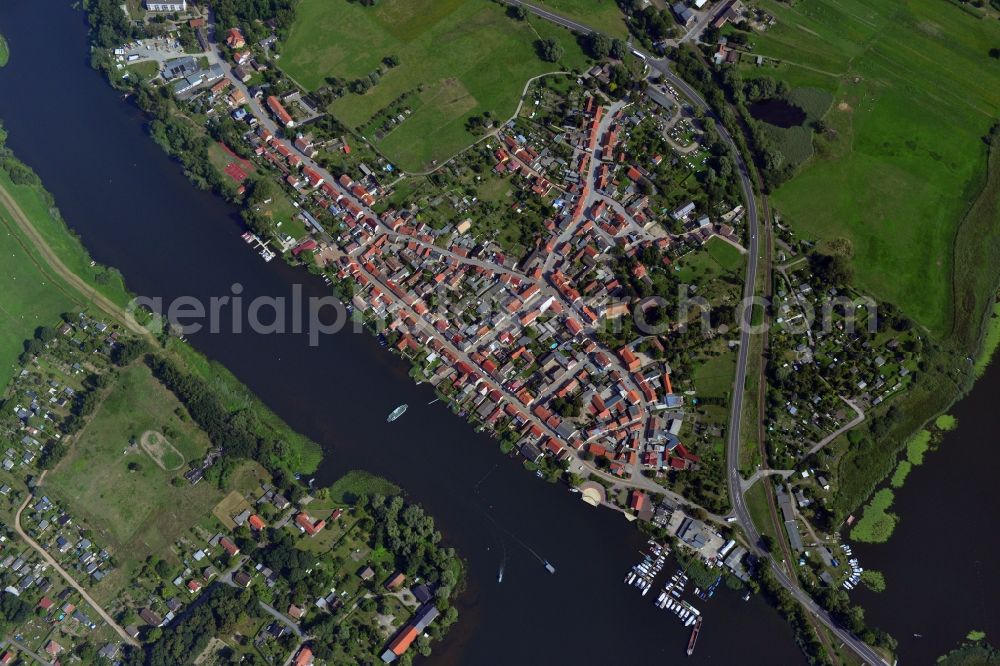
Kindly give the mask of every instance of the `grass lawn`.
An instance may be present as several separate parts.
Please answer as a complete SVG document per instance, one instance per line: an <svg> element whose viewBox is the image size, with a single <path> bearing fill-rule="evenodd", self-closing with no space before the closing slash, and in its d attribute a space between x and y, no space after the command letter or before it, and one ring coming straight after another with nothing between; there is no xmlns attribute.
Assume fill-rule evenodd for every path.
<svg viewBox="0 0 1000 666"><path fill-rule="evenodd" d="M185 481L175 487L170 481L183 472L162 470L141 447L126 451L130 437L152 430L166 433L175 448L188 460L203 454L209 444L207 437L191 420L175 397L155 379L145 364L137 363L121 371L119 377L63 459L45 478L45 490L65 504L71 513L77 514L118 553L122 567L97 586L98 592L111 597L118 586L128 583L131 566L138 566L148 553L170 558L170 545L209 511L223 496L215 487L205 482L192 486ZM128 470L129 463L138 463L138 471Z"/></svg>
<svg viewBox="0 0 1000 666"><path fill-rule="evenodd" d="M734 377L736 356L735 351L726 351L717 356L709 358L696 367L693 379L699 397L713 397L724 398L730 395L732 390Z"/></svg>
<svg viewBox="0 0 1000 666"><path fill-rule="evenodd" d="M335 504L354 504L359 497L364 495L379 494L387 496L393 496L401 493L401 489L391 482L385 479L361 470L351 470L341 477L329 488L329 498Z"/></svg>
<svg viewBox="0 0 1000 666"><path fill-rule="evenodd" d="M720 266L708 252L696 249L682 256L675 264L678 278L684 284L693 284L702 285L713 280L723 273Z"/></svg>
<svg viewBox="0 0 1000 666"><path fill-rule="evenodd" d="M952 283L956 264L956 228L983 186L987 150L981 139L1000 112L1000 69L987 57L988 49L1000 42L1000 23L976 19L955 7L935 0L803 0L791 6L770 0L763 5L779 19L777 25L754 38L757 53L786 61L771 73L795 86L807 85L832 92L835 101L825 120L837 136L817 139L817 153L797 176L776 191L772 199L786 220L806 236L822 240L843 237L851 242L858 285L895 303L939 337L948 336L953 324L978 327L979 305L953 298ZM984 273L969 269L989 262L961 262L956 289L969 280L977 293L992 289L976 279Z"/></svg>
<svg viewBox="0 0 1000 666"><path fill-rule="evenodd" d="M743 253L733 245L717 237L712 236L707 243L707 249L708 253L721 267L725 272L738 272L746 262Z"/></svg>
<svg viewBox="0 0 1000 666"><path fill-rule="evenodd" d="M774 525L768 505L767 492L764 484L770 482L766 477L755 483L745 494L745 499L748 510L755 526L761 535L768 535L778 543L778 539L786 538L784 534L779 535L775 532ZM780 554L780 546L775 551Z"/></svg>
<svg viewBox="0 0 1000 666"><path fill-rule="evenodd" d="M361 127L379 111L404 94L412 93L406 101L413 114L377 142L376 146L405 170L416 171L430 167L434 160L446 159L476 138L465 129L465 120L488 110L501 119L512 115L527 79L545 72L585 67L586 59L570 33L537 18L518 22L506 16L502 6L477 0L383 0L372 8L344 0L302 0L282 55L282 68L308 90L321 86L329 75L349 81L363 77L380 68L383 57L397 55L401 64L383 73L380 82L364 95L348 93L330 106L333 114L351 127ZM566 50L561 63L544 63L535 53L535 41L554 36Z"/></svg>
<svg viewBox="0 0 1000 666"><path fill-rule="evenodd" d="M128 65L125 68L130 72L130 76L139 76L142 80L147 81L155 77L159 72L159 64L155 61L152 60Z"/></svg>
<svg viewBox="0 0 1000 666"><path fill-rule="evenodd" d="M59 279L45 270L4 210L0 209L0 281L8 287L0 292L0 393L4 390L16 370L17 358L23 350L24 341L33 336L35 329L44 325L56 325L62 312L70 311L78 307L75 296Z"/></svg>
<svg viewBox="0 0 1000 666"><path fill-rule="evenodd" d="M629 36L623 13L614 0L539 0L536 4L610 36L625 39Z"/></svg>

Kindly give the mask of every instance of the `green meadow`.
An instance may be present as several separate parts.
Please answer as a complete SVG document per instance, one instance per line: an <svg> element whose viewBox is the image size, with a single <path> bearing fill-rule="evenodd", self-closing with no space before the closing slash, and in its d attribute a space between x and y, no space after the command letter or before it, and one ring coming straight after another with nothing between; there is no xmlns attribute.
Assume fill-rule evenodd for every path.
<svg viewBox="0 0 1000 666"><path fill-rule="evenodd" d="M490 111L497 119L512 116L527 80L545 72L586 67L586 58L570 33L537 18L519 22L508 17L501 5L473 0L384 0L372 8L344 0L302 0L281 57L283 71L309 90L319 87L331 76L350 81L376 71L386 56L398 56L400 65L384 72L378 84L362 96L349 92L332 104L329 111L352 128L363 127L370 118L405 94L412 114L380 140L368 137L385 155L410 172L431 168L434 162L450 157L477 138L464 127L468 118ZM553 36L566 51L560 63L543 62L536 54L535 42Z"/></svg>
<svg viewBox="0 0 1000 666"><path fill-rule="evenodd" d="M981 194L997 191L1000 178L992 168L987 176L987 148L982 138L1000 115L1000 67L987 53L1000 42L1000 22L980 20L947 3L934 0L803 0L792 5L765 0L764 7L776 16L778 24L753 38L756 53L783 61L773 69L755 70L786 80L791 86L817 88L831 93L835 101L824 119L830 130L816 141L816 153L797 175L772 195L777 209L803 236L820 240L849 239L858 285L896 304L938 337L956 336L956 343L968 347L977 336L996 278L994 261L974 258L980 244L972 242L993 228L999 217L996 196L974 207Z"/></svg>
<svg viewBox="0 0 1000 666"><path fill-rule="evenodd" d="M46 491L64 502L116 550L133 553L123 573L116 572L97 589L100 595L109 597L129 579L125 573L150 554L171 558L170 545L193 524L205 516L223 494L213 484L205 482L192 486L181 476L187 467L181 463L178 469L164 469L140 446L129 446L130 440L150 430L164 434L174 449L171 462L178 463L176 451L187 461L198 459L210 446L209 438L193 421L176 397L158 381L144 363L138 361L123 370L65 456L46 477Z"/></svg>

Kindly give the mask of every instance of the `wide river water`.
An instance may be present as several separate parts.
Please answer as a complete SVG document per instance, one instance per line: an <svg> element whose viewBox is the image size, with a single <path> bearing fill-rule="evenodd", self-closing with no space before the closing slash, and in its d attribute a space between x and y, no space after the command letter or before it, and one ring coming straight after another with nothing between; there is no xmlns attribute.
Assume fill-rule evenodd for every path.
<svg viewBox="0 0 1000 666"><path fill-rule="evenodd" d="M435 516L448 544L458 550L467 563L467 589L457 602L462 617L430 661L443 664L632 664L657 662L793 664L803 661L786 624L757 597L746 603L726 589L701 606L706 619L694 657L684 656L688 633L677 621L621 582L645 541L617 512L589 508L561 486L546 484L500 454L495 442L475 431L407 377L407 367L368 335L345 332L323 338L319 347L310 347L304 335L234 334L224 328L223 333L191 335L192 345L225 365L296 429L320 443L326 452L317 480L326 483L349 469L363 468L395 481ZM97 261L120 268L133 293L168 298L192 295L203 299L231 294L232 283L241 283L244 296L288 296L297 283L307 296L329 293L321 281L277 261L266 264L241 241L237 211L217 196L197 190L145 132L145 119L89 67L85 17L63 0L6 0L0 4L0 28L11 48L10 63L0 70L0 118L9 132L8 145L39 173L69 223ZM991 630L988 599L996 596L995 535L985 522L995 514L996 503L984 493L976 505L964 504L965 490L992 475L997 457L989 435L997 417L988 409L960 410L961 428L948 438L962 452L931 454L898 497L904 517L898 536L887 545L863 550L864 564L885 570L890 591L869 601L873 618L900 638L909 661L926 661L973 627ZM404 401L411 406L403 418L389 426L384 416ZM1000 376L995 368L983 383L996 387ZM556 575L545 573L541 558L556 565ZM504 583L497 584L497 570L505 563ZM975 514L963 514L964 506L978 506ZM921 631L923 644L906 637Z"/></svg>

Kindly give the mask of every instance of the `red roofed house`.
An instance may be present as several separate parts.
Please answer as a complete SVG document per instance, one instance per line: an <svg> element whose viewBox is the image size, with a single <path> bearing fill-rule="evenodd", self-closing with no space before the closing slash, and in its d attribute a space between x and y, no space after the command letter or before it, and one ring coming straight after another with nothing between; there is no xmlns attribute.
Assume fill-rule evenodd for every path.
<svg viewBox="0 0 1000 666"><path fill-rule="evenodd" d="M202 585L199 581L195 580L188 581L187 587L191 593L194 593L201 589Z"/></svg>
<svg viewBox="0 0 1000 666"><path fill-rule="evenodd" d="M273 113L286 128L290 128L294 126L294 121L289 113L284 108L276 96L270 95L267 99L267 104L272 113Z"/></svg>
<svg viewBox="0 0 1000 666"><path fill-rule="evenodd" d="M388 650L398 657L405 653L409 647L417 637L419 632L414 626L408 625L405 629L398 634L388 645ZM385 660L384 655L382 660Z"/></svg>
<svg viewBox="0 0 1000 666"><path fill-rule="evenodd" d="M581 325L576 319L572 317L568 317L566 321L567 327L572 335L575 336L579 334L583 330Z"/></svg>
<svg viewBox="0 0 1000 666"><path fill-rule="evenodd" d="M628 346L624 346L619 352L619 356L630 372L635 372L642 366L640 361Z"/></svg>
<svg viewBox="0 0 1000 666"><path fill-rule="evenodd" d="M309 167L303 168L303 173L309 181L311 186L317 187L325 181L322 176L317 172Z"/></svg>
<svg viewBox="0 0 1000 666"><path fill-rule="evenodd" d="M320 520L313 521L305 512L300 512L296 517L296 523L305 533L311 537L321 531L325 526L325 521L320 519Z"/></svg>
<svg viewBox="0 0 1000 666"><path fill-rule="evenodd" d="M297 654L294 662L295 666L311 666L314 662L313 651L305 645Z"/></svg>
<svg viewBox="0 0 1000 666"><path fill-rule="evenodd" d="M258 531L263 530L266 526L266 524L262 518L257 514L253 514L248 518L249 525L253 530Z"/></svg>
<svg viewBox="0 0 1000 666"><path fill-rule="evenodd" d="M292 249L292 254L296 257L303 252L316 249L318 246L314 239L307 239L297 246ZM252 522L253 517L252 515L251 520Z"/></svg>
<svg viewBox="0 0 1000 666"><path fill-rule="evenodd" d="M395 590L402 586L405 581L406 577L402 572L397 572L393 575L386 581L385 586L388 590Z"/></svg>
<svg viewBox="0 0 1000 666"><path fill-rule="evenodd" d="M229 30L226 37L226 44L231 48L236 49L244 47L246 44L245 38L239 29L234 27Z"/></svg>
<svg viewBox="0 0 1000 666"><path fill-rule="evenodd" d="M219 545L221 545L230 557L234 557L240 552L240 548L234 544L231 540L226 537L221 537L219 541Z"/></svg>

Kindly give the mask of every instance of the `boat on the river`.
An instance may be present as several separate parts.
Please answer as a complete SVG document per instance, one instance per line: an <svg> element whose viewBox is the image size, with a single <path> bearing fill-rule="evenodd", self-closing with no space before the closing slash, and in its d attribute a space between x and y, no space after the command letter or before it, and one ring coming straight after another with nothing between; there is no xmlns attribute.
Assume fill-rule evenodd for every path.
<svg viewBox="0 0 1000 666"><path fill-rule="evenodd" d="M702 624L702 618L699 617L695 623L690 637L687 649L687 655L690 656L693 654L695 646Z"/></svg>
<svg viewBox="0 0 1000 666"><path fill-rule="evenodd" d="M555 567L550 563L546 560L544 563L545 568L550 574L554 574L555 572Z"/></svg>
<svg viewBox="0 0 1000 666"><path fill-rule="evenodd" d="M387 418L387 422L391 423L396 420L405 413L408 408L408 404L402 404L394 409Z"/></svg>

